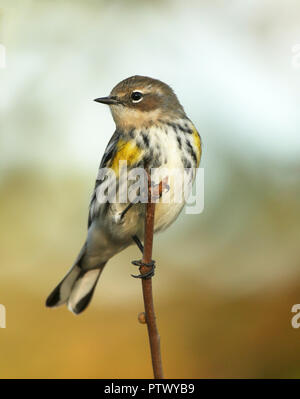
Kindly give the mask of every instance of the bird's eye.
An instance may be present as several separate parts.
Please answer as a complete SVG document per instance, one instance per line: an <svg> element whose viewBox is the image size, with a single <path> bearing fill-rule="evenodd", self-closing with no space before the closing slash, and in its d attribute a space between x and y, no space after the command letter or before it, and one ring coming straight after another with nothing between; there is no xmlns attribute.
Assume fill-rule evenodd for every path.
<svg viewBox="0 0 300 399"><path fill-rule="evenodd" d="M143 96L141 92L135 91L133 92L132 92L131 96L132 102L136 103L141 101L143 98Z"/></svg>

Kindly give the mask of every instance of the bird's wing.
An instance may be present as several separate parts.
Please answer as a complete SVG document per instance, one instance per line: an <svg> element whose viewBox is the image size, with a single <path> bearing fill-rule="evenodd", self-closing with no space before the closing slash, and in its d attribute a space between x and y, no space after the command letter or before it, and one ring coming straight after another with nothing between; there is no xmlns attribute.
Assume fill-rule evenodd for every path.
<svg viewBox="0 0 300 399"><path fill-rule="evenodd" d="M103 155L99 168L104 168L108 166L114 157L117 150L117 145L120 137L120 133L117 131L115 131L108 144ZM98 187L102 182L103 180L97 178L95 184L94 190L91 199L89 207L88 224L88 228L89 228L94 216L95 212L96 192Z"/></svg>
<svg viewBox="0 0 300 399"><path fill-rule="evenodd" d="M119 174L119 161L127 161L127 168L130 169L138 166L142 167L147 160L146 153L145 149L141 148L134 140L130 139L124 137L121 132L115 131L107 146L100 164L99 168L110 168L114 171L117 178ZM91 224L93 219L99 215L100 205L102 205L98 202L96 197L98 188L104 180L104 179L97 178L95 185L94 191L91 199L89 208L88 227L89 228Z"/></svg>
<svg viewBox="0 0 300 399"><path fill-rule="evenodd" d="M111 161L112 160L117 150L117 145L119 141L121 135L119 131L116 130L110 140L106 148L101 161L99 168L103 168L107 166L110 160ZM97 179L96 181L96 186L97 184Z"/></svg>

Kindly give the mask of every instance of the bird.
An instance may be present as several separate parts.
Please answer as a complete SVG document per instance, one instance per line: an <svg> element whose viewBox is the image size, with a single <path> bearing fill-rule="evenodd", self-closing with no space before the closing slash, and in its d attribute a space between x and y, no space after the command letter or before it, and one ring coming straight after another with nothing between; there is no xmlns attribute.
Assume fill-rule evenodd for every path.
<svg viewBox="0 0 300 399"><path fill-rule="evenodd" d="M109 96L96 98L95 101L109 106L116 128L106 148L98 170L111 169L114 173L119 191L120 171L118 167L121 161L126 161L126 170L131 172L135 168L162 170L190 170L190 182L194 181L202 153L202 140L196 128L185 112L172 88L160 80L144 76L135 75L119 82L112 90ZM136 244L143 251L145 204L126 201L122 202L100 202L97 194L104 183L104 179L98 174L89 207L87 237L73 265L62 280L46 299L46 307L55 307L66 304L69 310L75 314L80 314L89 304L100 276L107 262L115 255L131 245ZM154 224L154 233L163 231L175 221L185 205L185 200L164 202L164 197L174 198L176 194L175 180L170 178L160 194L156 206Z"/></svg>

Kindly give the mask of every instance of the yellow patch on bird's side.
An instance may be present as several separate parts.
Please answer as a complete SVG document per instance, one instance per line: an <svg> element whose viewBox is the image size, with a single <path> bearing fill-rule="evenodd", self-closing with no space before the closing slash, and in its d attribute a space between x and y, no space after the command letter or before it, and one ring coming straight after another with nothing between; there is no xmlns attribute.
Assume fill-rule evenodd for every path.
<svg viewBox="0 0 300 399"><path fill-rule="evenodd" d="M202 150L201 145L201 139L199 134L195 127L193 125L193 137L197 153L197 167L198 167L200 162Z"/></svg>
<svg viewBox="0 0 300 399"><path fill-rule="evenodd" d="M119 161L127 161L127 166L132 166L138 162L139 162L143 155L144 151L142 150L137 146L136 145L134 141L127 141L119 140L116 153L111 163L111 167L118 176L119 174Z"/></svg>

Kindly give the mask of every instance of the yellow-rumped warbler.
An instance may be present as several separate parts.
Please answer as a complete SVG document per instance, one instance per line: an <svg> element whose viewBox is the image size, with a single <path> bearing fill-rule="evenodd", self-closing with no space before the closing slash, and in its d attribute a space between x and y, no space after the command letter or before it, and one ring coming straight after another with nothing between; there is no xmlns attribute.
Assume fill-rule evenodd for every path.
<svg viewBox="0 0 300 399"><path fill-rule="evenodd" d="M148 77L134 76L120 82L112 91L108 97L99 98L94 101L109 105L116 126L116 130L108 144L101 162L99 170L105 168L111 168L116 174L117 182L119 177L119 161L127 161L127 171L137 167L165 169L170 171L175 168L182 170L189 168L192 172L191 178L193 182L201 156L201 139L195 127L186 115L173 90L165 83ZM97 178L89 209L87 238L73 266L64 278L47 299L46 305L50 307L58 306L66 303L71 311L78 315L88 306L100 275L107 261L116 254L135 242L141 250L144 231L145 204L139 203L134 204L102 202L98 200L97 192L103 183L103 178ZM176 202L163 203L163 193L156 206L154 228L155 232L166 229L177 217L185 204L184 199ZM174 182L171 178L168 182L169 194L172 198L176 194ZM124 216L126 211L126 215L120 223L116 215Z"/></svg>

